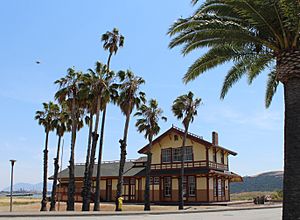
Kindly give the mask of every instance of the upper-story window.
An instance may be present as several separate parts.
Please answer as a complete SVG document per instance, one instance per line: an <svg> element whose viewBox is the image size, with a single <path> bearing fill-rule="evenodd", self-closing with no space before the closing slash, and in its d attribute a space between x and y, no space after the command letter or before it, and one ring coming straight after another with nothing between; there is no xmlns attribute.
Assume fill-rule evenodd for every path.
<svg viewBox="0 0 300 220"><path fill-rule="evenodd" d="M182 147L178 147L180 148L174 148L162 149L161 151L161 155L162 163L180 162L181 160L181 151ZM193 150L192 146L186 146L185 148L184 146L185 154L184 152L185 158L184 156L184 161L193 161Z"/></svg>
<svg viewBox="0 0 300 220"><path fill-rule="evenodd" d="M161 157L163 163L166 163L171 162L172 157L171 159L171 157L172 153L171 148L167 148L169 149L162 149L161 154L162 154Z"/></svg>
<svg viewBox="0 0 300 220"><path fill-rule="evenodd" d="M192 161L193 159L193 150L192 146L188 146L184 148L185 150L185 155L184 153L185 157L184 160L187 161Z"/></svg>
<svg viewBox="0 0 300 220"><path fill-rule="evenodd" d="M217 162L217 151L215 147L213 150L213 162Z"/></svg>
<svg viewBox="0 0 300 220"><path fill-rule="evenodd" d="M172 158L173 156L172 160L173 162L177 162L181 161L181 148L173 148L172 151Z"/></svg>
<svg viewBox="0 0 300 220"><path fill-rule="evenodd" d="M178 141L178 135L174 135L174 140L177 141Z"/></svg>
<svg viewBox="0 0 300 220"><path fill-rule="evenodd" d="M224 160L224 151L222 151L221 154L221 163L224 164L225 163Z"/></svg>

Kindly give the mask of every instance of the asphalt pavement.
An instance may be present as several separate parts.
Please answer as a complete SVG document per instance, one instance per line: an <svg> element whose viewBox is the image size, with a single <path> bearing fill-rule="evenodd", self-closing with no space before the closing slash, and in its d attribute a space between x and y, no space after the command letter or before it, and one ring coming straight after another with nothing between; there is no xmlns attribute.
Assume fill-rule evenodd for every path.
<svg viewBox="0 0 300 220"><path fill-rule="evenodd" d="M90 220L129 220L127 219L134 220L186 220L184 219L193 220L281 220L281 216L282 210L281 208L275 208L273 209L263 209L251 210L229 211L219 212L197 213L193 213L171 214L156 214L134 215L126 215L104 216L66 216L60 217L56 216L28 217L9 217L5 219L22 220L70 220L81 220L85 219Z"/></svg>

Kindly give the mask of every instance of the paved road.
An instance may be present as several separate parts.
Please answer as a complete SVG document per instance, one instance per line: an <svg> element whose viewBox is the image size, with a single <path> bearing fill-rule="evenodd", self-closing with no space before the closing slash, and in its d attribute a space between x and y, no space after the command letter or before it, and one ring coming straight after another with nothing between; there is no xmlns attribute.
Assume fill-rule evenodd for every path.
<svg viewBox="0 0 300 220"><path fill-rule="evenodd" d="M13 218L13 220L30 220L28 219L37 220L85 220L83 219L92 220L106 220L104 219L113 220L129 220L127 219L134 220L182 220L186 219L191 220L281 220L281 211L280 207L275 209L250 210L236 211L217 212L209 213L193 213L185 214L151 215L138 215L132 216L128 215L120 216L92 216L86 217L88 216L80 217L33 217L27 218L21 217Z"/></svg>

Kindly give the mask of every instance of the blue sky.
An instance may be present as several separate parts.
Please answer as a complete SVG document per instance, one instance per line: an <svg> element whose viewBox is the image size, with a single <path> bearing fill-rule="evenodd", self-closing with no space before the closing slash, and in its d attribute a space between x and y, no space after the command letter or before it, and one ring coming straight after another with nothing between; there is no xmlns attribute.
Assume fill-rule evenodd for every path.
<svg viewBox="0 0 300 220"><path fill-rule="evenodd" d="M189 0L153 0L107 1L87 0L44 1L30 0L25 1L7 0L2 2L0 13L0 74L1 78L0 95L0 190L9 184L9 159L13 158L17 160L15 168L15 182L30 182L34 183L42 181L42 153L44 146L44 130L33 120L35 111L41 108L41 103L52 100L57 87L52 82L65 75L68 67L75 66L76 69L84 71L92 67L97 60L105 62L108 54L102 48L100 37L102 33L117 27L125 37L125 46L112 58L111 69L118 70L131 69L135 74L143 77L147 82L142 88L149 98L157 98L169 122L161 124L161 132L173 125L182 126L173 116L170 107L176 97L190 90L203 99L204 104L200 107L198 116L189 130L211 141L211 132L214 130L219 132L219 144L238 152L238 156L230 158L230 169L242 175L251 175L270 170L283 170L283 93L281 85L269 110L264 108L264 98L267 72L259 76L250 87L244 78L231 89L224 101L220 101L219 96L223 80L230 64L223 65L204 74L193 82L186 85L182 84L182 78L188 67L204 51L198 50L185 57L180 54L180 47L169 51L168 46L170 39L166 34L169 27L176 18L189 16L194 10ZM124 117L116 106L110 105L108 109L103 160L115 160L119 158L119 146L118 141L122 135L124 123ZM138 158L137 150L146 144L143 135L139 134L134 126L136 119L132 118L130 125L128 147L128 158ZM76 163L84 162L87 137L87 129L83 129L79 132L76 147ZM49 175L52 174L54 157L56 148L56 135L52 133L49 142ZM67 166L69 156L70 136L66 135L64 139L64 154L63 167ZM42 61L38 66L36 60Z"/></svg>

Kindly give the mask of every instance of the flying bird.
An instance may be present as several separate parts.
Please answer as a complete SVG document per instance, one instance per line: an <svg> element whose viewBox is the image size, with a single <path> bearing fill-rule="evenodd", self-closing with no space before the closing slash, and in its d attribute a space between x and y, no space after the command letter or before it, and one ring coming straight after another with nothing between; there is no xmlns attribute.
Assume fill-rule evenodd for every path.
<svg viewBox="0 0 300 220"><path fill-rule="evenodd" d="M36 64L40 64L41 62L40 61L36 61Z"/></svg>

